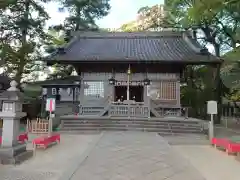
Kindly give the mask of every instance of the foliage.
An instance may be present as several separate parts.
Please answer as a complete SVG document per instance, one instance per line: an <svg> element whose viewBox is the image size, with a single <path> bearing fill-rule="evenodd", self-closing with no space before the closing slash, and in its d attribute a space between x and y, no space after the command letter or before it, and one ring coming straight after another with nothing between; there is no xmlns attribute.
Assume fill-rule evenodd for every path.
<svg viewBox="0 0 240 180"><path fill-rule="evenodd" d="M70 0L72 1L66 0L59 0L62 6L60 9L62 10L67 9L69 13L69 15L65 20L64 29L69 29L73 31L78 31L82 29L97 28L97 25L95 24L95 20L103 17L107 15L110 8L109 1L109 0L102 1L96 0L80 0L82 1L76 0Z"/></svg>
<svg viewBox="0 0 240 180"><path fill-rule="evenodd" d="M55 31L52 29L46 33L45 28L45 23L49 17L43 6L44 3L50 2L50 0L14 0L2 1L0 0L0 56L2 64L2 67L6 73L14 78L17 82L33 80L37 79L46 68L43 62L40 61L44 53L54 52L57 47L66 43L71 39L70 31L77 31L83 28L96 29L95 20L104 16L107 15L109 8L109 0L105 1L91 0L55 0L56 2L61 4L60 10L62 8L67 10L69 15L66 19L64 24L56 27ZM68 75L73 69L73 67L56 65L55 71L56 73L51 77ZM65 30L66 36L59 37L57 33L62 30ZM61 73L62 70L68 73Z"/></svg>
<svg viewBox="0 0 240 180"><path fill-rule="evenodd" d="M10 5L15 3L15 0L0 0L0 10L4 10L6 8L10 6Z"/></svg>
<svg viewBox="0 0 240 180"><path fill-rule="evenodd" d="M69 13L69 16L65 20L64 24L59 25L51 27L51 31L48 33L52 33L50 41L49 39L50 44L45 49L48 53L53 52L56 48L69 42L72 37L71 32L85 30L100 30L95 23L95 20L107 15L110 8L109 0L102 1L96 0L70 0L72 1L66 0L59 0L61 6L60 10L63 11L66 9ZM52 67L54 70L54 72L48 76L48 79L56 79L65 77L70 75L74 72L74 67L70 65L62 65L56 64ZM64 36L59 36L59 32L64 31Z"/></svg>
<svg viewBox="0 0 240 180"><path fill-rule="evenodd" d="M129 32L139 31L140 28L139 27L137 22L136 21L132 21L128 23L126 23L122 25L121 26L119 29L120 31Z"/></svg>
<svg viewBox="0 0 240 180"><path fill-rule="evenodd" d="M222 69L221 70L221 77L225 85L230 88L230 90L227 98L233 101L240 101L240 58L239 60L240 54L240 47L238 47L234 49L234 50L227 53L224 56L225 61Z"/></svg>
<svg viewBox="0 0 240 180"><path fill-rule="evenodd" d="M44 31L44 26L46 21L49 17L42 5L47 0L15 0L10 3L6 6L4 10L0 11L0 40L1 42L0 47L1 51L0 54L1 60L5 62L2 66L8 75L13 76L17 82L21 82L23 79L30 78L33 80L36 78L43 67L41 62L39 61L41 53L40 49L41 45L41 40L45 39L46 35Z"/></svg>
<svg viewBox="0 0 240 180"><path fill-rule="evenodd" d="M239 71L239 63L237 63L240 52L238 46L240 35L240 1L232 0L183 0L165 0L165 7L157 5L150 7L144 7L139 10L138 15L138 19L134 22L122 25L121 30L125 31L146 30L161 30L165 28L175 28L181 30L191 30L194 38L204 47L212 47L216 56L221 57L225 60L221 70L221 82L217 84L216 83L215 79L218 69L208 66L187 66L184 73L187 78L183 79L188 85L182 88L181 96L183 105L194 107L196 111L195 114L198 114L197 109L204 107L207 100L214 98L220 102L219 95L227 97L232 100L239 100L239 85L240 77L238 73ZM223 92L218 91L218 96L214 95L215 93L221 86Z"/></svg>
<svg viewBox="0 0 240 180"><path fill-rule="evenodd" d="M215 53L218 57L221 55L220 51L223 52L222 54L233 47L236 47L236 43L238 42L238 38L240 22L239 20L240 16L239 9L237 9L238 6L229 5L223 0L197 0L193 1L189 0L184 1L180 0L166 0L167 7L166 8L177 21L178 26L182 26L184 28L190 29L201 32L201 34L199 33L201 40L206 44L210 44L214 47Z"/></svg>
<svg viewBox="0 0 240 180"><path fill-rule="evenodd" d="M151 30L149 29L155 30L159 30L163 28L166 28L170 26L170 21L167 20L165 12L164 5L155 5L151 7L148 7L148 6L140 8L138 12L138 19L139 29L144 30Z"/></svg>
<svg viewBox="0 0 240 180"><path fill-rule="evenodd" d="M47 55L51 55L51 53L54 53L58 47L60 47L66 45L65 36L66 38L64 31L60 30L56 30L55 28L49 28L48 33L48 38L46 39L44 48ZM73 66L69 65L63 65L55 64L50 68L54 70L53 71L51 74L49 71L47 79L56 79L64 77L69 76L71 75L73 70L74 70Z"/></svg>
<svg viewBox="0 0 240 180"><path fill-rule="evenodd" d="M205 72L200 75L195 77L191 84L195 86L201 82L202 86L215 89L215 90L221 87L225 90L218 95L227 96L231 100L237 101L239 96L239 92L240 68L237 62L238 52L237 44L239 43L240 31L240 1L230 0L194 0L196 1L188 0L183 1L181 0L166 0L167 16L171 19L175 19L174 26L192 30L194 36L202 45L211 46L214 48L215 55L220 57L227 52L233 50L222 57L225 61L221 70L221 84L216 85L216 84L207 83L209 76L214 78L216 73L214 69L209 68L206 72L212 72L208 76L204 76ZM183 92L186 99L195 99L201 108L201 102L206 101L205 97L211 92L204 90L199 100L197 97L196 92L200 90L194 88L195 90L195 96L192 92L192 88L190 86ZM197 70L194 70L194 74L196 74ZM220 101L222 100L218 99L216 100ZM203 68L207 67L200 67Z"/></svg>
<svg viewBox="0 0 240 180"><path fill-rule="evenodd" d="M138 10L137 19L128 23L122 25L120 28L121 31L130 32L137 31L156 30L160 30L163 28L169 27L170 25L170 21L168 21L165 15L164 6L162 5L155 5L151 7L145 6L147 7L143 7Z"/></svg>

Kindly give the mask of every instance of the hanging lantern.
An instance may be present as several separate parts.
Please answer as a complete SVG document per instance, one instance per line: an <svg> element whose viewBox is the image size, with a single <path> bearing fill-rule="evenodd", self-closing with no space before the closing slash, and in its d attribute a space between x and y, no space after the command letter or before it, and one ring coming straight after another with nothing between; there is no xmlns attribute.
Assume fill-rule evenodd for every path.
<svg viewBox="0 0 240 180"><path fill-rule="evenodd" d="M150 81L147 77L146 79L144 79L143 83L144 81L144 85L150 85Z"/></svg>
<svg viewBox="0 0 240 180"><path fill-rule="evenodd" d="M116 81L114 77L115 77L115 73L113 69L112 70L112 76L109 80L109 84L111 85L115 85Z"/></svg>
<svg viewBox="0 0 240 180"><path fill-rule="evenodd" d="M131 75L131 71L130 64L127 72L128 75Z"/></svg>
<svg viewBox="0 0 240 180"><path fill-rule="evenodd" d="M109 79L109 84L111 85L115 85L116 80L112 77L112 78Z"/></svg>

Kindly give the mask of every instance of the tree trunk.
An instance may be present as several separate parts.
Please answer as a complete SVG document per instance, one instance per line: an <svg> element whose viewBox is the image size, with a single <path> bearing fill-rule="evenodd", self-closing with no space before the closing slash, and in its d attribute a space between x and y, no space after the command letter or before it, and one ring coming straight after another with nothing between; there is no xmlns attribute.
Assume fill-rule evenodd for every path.
<svg viewBox="0 0 240 180"><path fill-rule="evenodd" d="M76 23L75 31L79 31L80 29L80 24L79 19L81 14L81 10L79 6L79 4L76 8L76 12L77 12L76 16L78 20Z"/></svg>
<svg viewBox="0 0 240 180"><path fill-rule="evenodd" d="M20 85L22 78L22 76L24 72L24 68L26 64L27 53L26 50L27 41L28 27L28 23L25 23L21 30L22 34L21 41L21 46L22 50L20 59L19 60L18 68L15 79L18 84ZM24 13L23 17L25 22L28 22L29 17L30 5L30 0L26 0L25 2L24 9Z"/></svg>
<svg viewBox="0 0 240 180"><path fill-rule="evenodd" d="M218 113L215 119L215 123L218 124L222 123L221 122L222 108L222 82L220 76L220 72L221 64L217 64L214 69L213 72L215 74L214 77L214 82L215 80L214 84L215 88L214 86L214 101L215 99L218 103ZM215 51L215 55L218 57L220 57L220 45L217 43L215 43L214 46Z"/></svg>

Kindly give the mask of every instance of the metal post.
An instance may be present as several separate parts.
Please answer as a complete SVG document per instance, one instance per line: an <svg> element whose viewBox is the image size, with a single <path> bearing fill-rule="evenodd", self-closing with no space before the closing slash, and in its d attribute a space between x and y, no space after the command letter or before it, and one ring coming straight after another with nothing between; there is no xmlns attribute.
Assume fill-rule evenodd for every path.
<svg viewBox="0 0 240 180"><path fill-rule="evenodd" d="M52 130L52 118L53 104L53 100L51 99L49 103L50 103L49 106L50 106L49 109L49 117L48 130L48 136L51 136Z"/></svg>
<svg viewBox="0 0 240 180"><path fill-rule="evenodd" d="M148 97L148 117L150 120L151 112L150 114L151 110L151 103L150 96L146 96ZM148 90L148 89L147 88L147 90Z"/></svg>
<svg viewBox="0 0 240 180"><path fill-rule="evenodd" d="M48 136L51 136L52 130L52 111L50 111L49 116L48 130Z"/></svg>
<svg viewBox="0 0 240 180"><path fill-rule="evenodd" d="M212 113L211 115L211 119L209 123L209 139L211 142L211 140L214 136L214 117Z"/></svg>

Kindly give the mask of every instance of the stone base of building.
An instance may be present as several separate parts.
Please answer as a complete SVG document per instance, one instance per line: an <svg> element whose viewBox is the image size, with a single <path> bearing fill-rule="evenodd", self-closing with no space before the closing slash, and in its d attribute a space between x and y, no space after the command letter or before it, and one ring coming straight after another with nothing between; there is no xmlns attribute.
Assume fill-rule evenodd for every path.
<svg viewBox="0 0 240 180"><path fill-rule="evenodd" d="M33 151L28 151L26 148L26 144L19 144L12 147L1 147L0 150L0 164L6 165L13 164L20 164L24 161L32 157L33 155Z"/></svg>

